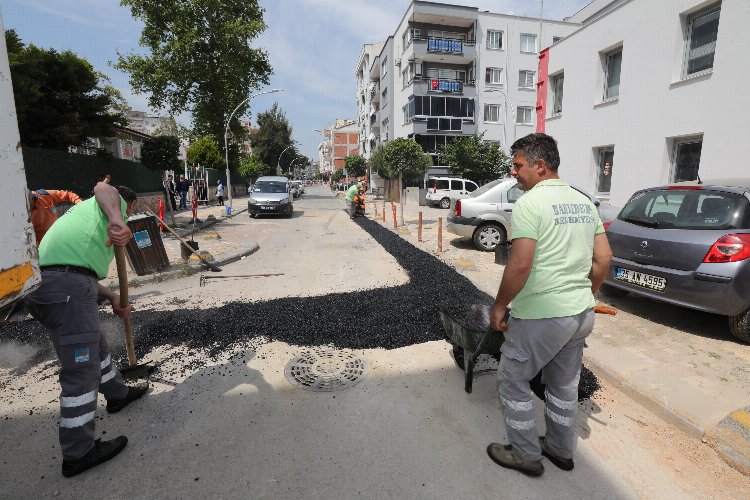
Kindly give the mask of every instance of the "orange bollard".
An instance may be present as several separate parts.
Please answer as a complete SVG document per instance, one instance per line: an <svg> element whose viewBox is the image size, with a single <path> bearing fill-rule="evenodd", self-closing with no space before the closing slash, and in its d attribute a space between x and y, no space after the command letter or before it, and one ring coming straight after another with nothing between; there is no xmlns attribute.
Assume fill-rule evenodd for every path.
<svg viewBox="0 0 750 500"><path fill-rule="evenodd" d="M442 221L442 217L439 218L438 233L438 253L442 253Z"/></svg>
<svg viewBox="0 0 750 500"><path fill-rule="evenodd" d="M418 232L418 242L422 242L422 231L423 215L421 211L419 213Z"/></svg>
<svg viewBox="0 0 750 500"><path fill-rule="evenodd" d="M395 205L392 204L393 223L394 229L395 230L399 229L398 228L397 221L396 209Z"/></svg>
<svg viewBox="0 0 750 500"><path fill-rule="evenodd" d="M376 202L373 201L374 212L374 216L377 217L378 215L377 206Z"/></svg>
<svg viewBox="0 0 750 500"><path fill-rule="evenodd" d="M382 222L385 223L386 221L385 203L385 201L384 200L382 207Z"/></svg>
<svg viewBox="0 0 750 500"><path fill-rule="evenodd" d="M163 202L161 198L159 198L158 201L158 208L159 218L164 221L164 206ZM161 222L160 224L160 229L161 231L165 231L165 227Z"/></svg>

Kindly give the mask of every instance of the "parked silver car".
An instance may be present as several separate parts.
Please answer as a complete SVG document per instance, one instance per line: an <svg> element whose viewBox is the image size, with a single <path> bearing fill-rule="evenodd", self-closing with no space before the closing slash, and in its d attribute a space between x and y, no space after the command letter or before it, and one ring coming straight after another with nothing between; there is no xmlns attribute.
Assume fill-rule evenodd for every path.
<svg viewBox="0 0 750 500"><path fill-rule="evenodd" d="M703 184L685 183L642 190L634 194L616 219L608 225L607 234L614 255L609 272L602 290L607 295L617 295L629 292L688 308L728 316L730 332L739 339L750 343L750 180L709 181Z"/></svg>
<svg viewBox="0 0 750 500"><path fill-rule="evenodd" d="M451 202L451 213L447 219L447 230L459 236L472 239L477 249L485 251L494 251L498 245L505 243L511 236L511 217L514 204L524 193L517 185L517 181L511 178L497 180L482 186L465 198ZM595 200L590 194L577 187L571 186L591 200L597 206L601 219L607 221L615 218L620 209L609 204Z"/></svg>
<svg viewBox="0 0 750 500"><path fill-rule="evenodd" d="M452 200L467 197L478 188L477 184L467 179L444 177L433 177L428 179L426 195L426 201L432 205L437 205L445 209L450 208Z"/></svg>
<svg viewBox="0 0 750 500"><path fill-rule="evenodd" d="M291 217L293 210L293 198L292 189L288 179L281 176L263 176L258 178L254 185L248 201L248 212L251 218L259 214L282 214Z"/></svg>

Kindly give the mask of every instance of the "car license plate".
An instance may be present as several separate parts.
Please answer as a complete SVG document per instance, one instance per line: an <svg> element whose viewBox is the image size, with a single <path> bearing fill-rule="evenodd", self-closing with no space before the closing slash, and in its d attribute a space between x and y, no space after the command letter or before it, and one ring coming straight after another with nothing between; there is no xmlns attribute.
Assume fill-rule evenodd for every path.
<svg viewBox="0 0 750 500"><path fill-rule="evenodd" d="M272 206L260 206L261 210L272 210L275 208Z"/></svg>
<svg viewBox="0 0 750 500"><path fill-rule="evenodd" d="M658 291L663 291L666 286L666 279L659 277L618 267L615 274L616 279L640 286Z"/></svg>

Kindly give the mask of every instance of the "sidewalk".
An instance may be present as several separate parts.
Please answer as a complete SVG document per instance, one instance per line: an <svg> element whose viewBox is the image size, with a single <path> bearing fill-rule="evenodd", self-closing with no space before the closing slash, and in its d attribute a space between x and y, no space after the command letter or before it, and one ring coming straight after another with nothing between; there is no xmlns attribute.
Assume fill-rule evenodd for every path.
<svg viewBox="0 0 750 500"><path fill-rule="evenodd" d="M616 386L642 405L671 424L711 445L729 464L746 475L750 474L750 347L734 340L726 331L726 319L633 297L626 297L609 303L620 310L617 317L599 317L584 354L584 362L595 374ZM395 203L399 234L416 246L444 261L471 280L477 287L494 297L500 282L503 268L494 263L494 252L478 252L470 241L462 241L444 229L449 210L418 206L418 201L409 196L404 207L405 226L400 223L400 205ZM383 200L374 200L368 195L366 215L393 230L393 216L390 202L385 204L386 222L382 218ZM441 216L443 225L442 253L438 253L437 225ZM417 242L419 211L423 214L422 242ZM374 218L373 201L377 204L378 217Z"/></svg>
<svg viewBox="0 0 750 500"><path fill-rule="evenodd" d="M224 223L247 211L247 196L233 198L232 216L226 216L226 206L218 206L214 203L207 206L200 205L197 210L197 219L201 221L195 224L195 229L193 229L191 209L174 212L175 225L172 226L169 212L165 212L164 220L184 240L192 240L198 243L198 251L205 260L220 266L236 261L258 250L258 244L253 241L247 241L240 233L241 229ZM195 255L191 255L188 260L183 259L181 251L182 244L170 232L162 232L162 240L170 265L167 269L138 276L128 264L128 276L130 284L140 284L155 281L160 281L204 271L206 268ZM108 275L102 284L115 286L118 281L116 266L114 260L109 268Z"/></svg>

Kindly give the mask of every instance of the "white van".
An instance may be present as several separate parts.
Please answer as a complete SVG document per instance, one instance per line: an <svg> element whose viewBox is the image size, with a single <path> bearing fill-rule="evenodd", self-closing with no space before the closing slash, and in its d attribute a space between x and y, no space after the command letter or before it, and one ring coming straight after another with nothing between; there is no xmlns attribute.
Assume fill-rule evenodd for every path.
<svg viewBox="0 0 750 500"><path fill-rule="evenodd" d="M477 189L478 185L472 181L466 179L446 177L433 177L428 179L426 199L431 204L439 204L440 208L449 209L451 204L451 199L459 199L464 198Z"/></svg>

